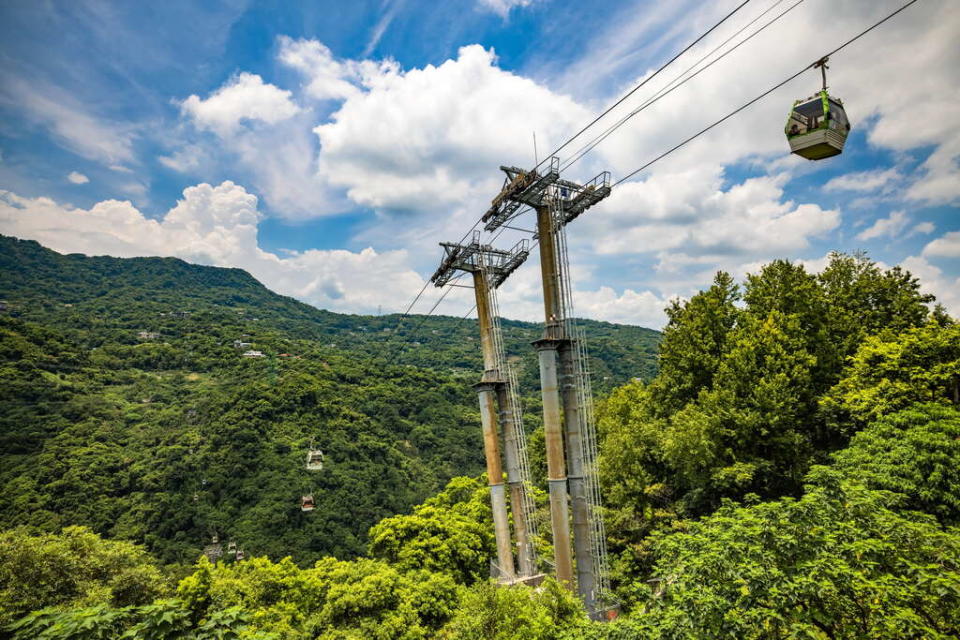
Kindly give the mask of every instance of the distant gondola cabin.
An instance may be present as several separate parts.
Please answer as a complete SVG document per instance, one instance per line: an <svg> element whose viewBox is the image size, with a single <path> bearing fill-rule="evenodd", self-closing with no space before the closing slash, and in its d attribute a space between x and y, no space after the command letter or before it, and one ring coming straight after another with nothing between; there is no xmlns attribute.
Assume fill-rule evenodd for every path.
<svg viewBox="0 0 960 640"><path fill-rule="evenodd" d="M825 89L805 100L797 100L790 112L785 128L785 132L791 148L791 152L810 160L818 160L841 154L850 129L850 124L840 99L829 96Z"/></svg>
<svg viewBox="0 0 960 640"><path fill-rule="evenodd" d="M314 499L312 495L304 495L301 499L301 511L308 512L314 510L315 506Z"/></svg>
<svg viewBox="0 0 960 640"><path fill-rule="evenodd" d="M311 449L307 451L306 464L306 469L312 471L318 471L323 469L324 454L322 450L316 449Z"/></svg>

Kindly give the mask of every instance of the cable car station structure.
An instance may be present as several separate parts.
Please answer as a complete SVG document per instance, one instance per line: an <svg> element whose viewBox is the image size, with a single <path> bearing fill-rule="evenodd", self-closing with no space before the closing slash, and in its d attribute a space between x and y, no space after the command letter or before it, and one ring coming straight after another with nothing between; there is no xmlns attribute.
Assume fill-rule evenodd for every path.
<svg viewBox="0 0 960 640"><path fill-rule="evenodd" d="M576 587L588 611L595 616L602 610L609 588L605 536L597 471L597 441L584 337L574 322L565 226L611 193L610 174L606 171L584 185L561 179L558 157L550 157L543 172L502 165L507 178L482 219L486 231L496 231L530 208L536 213L544 305L545 326L542 338L534 343L539 359L555 574L558 580L571 588ZM440 243L446 253L431 280L437 288L448 284L456 271L472 273L484 360L484 375L476 386L480 397L481 417L501 580L507 582L532 578L538 575L530 536L535 534L524 434L519 412L515 378L505 361L495 291L530 253L525 240L507 252L480 243L480 231L475 231L470 244ZM502 427L520 570L515 578L500 462L498 424Z"/></svg>

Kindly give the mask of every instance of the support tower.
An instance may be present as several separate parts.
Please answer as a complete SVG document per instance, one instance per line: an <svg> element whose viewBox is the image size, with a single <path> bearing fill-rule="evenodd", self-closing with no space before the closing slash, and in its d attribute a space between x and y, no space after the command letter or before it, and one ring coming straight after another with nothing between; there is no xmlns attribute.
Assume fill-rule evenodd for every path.
<svg viewBox="0 0 960 640"><path fill-rule="evenodd" d="M537 582L540 578L533 541L536 531L529 467L515 374L506 363L495 289L524 262L529 253L529 243L525 239L507 252L480 243L480 231L475 231L469 244L441 243L446 255L430 280L438 287L446 285L457 272L472 274L481 339L484 367L484 373L475 387L479 396L486 462L497 549L497 576L501 582ZM517 553L515 565L506 507L499 435L501 428Z"/></svg>
<svg viewBox="0 0 960 640"><path fill-rule="evenodd" d="M505 184L482 219L488 232L504 226L528 206L536 212L543 289L545 320L543 337L534 343L539 355L552 525L558 581L573 585L573 562L571 558L569 505L573 518L573 541L577 589L588 611L596 617L603 607L602 596L608 592L606 549L596 465L597 449L590 383L584 340L574 320L566 244L565 225L610 194L610 175L606 171L584 185L560 179L558 158L552 157L543 171L527 171L514 167L500 167L506 174Z"/></svg>

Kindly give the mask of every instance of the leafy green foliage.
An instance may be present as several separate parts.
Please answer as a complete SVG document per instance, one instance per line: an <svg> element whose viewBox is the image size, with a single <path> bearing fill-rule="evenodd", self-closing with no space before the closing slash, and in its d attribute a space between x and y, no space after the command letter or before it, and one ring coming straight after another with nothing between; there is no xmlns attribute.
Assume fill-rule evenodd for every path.
<svg viewBox="0 0 960 640"><path fill-rule="evenodd" d="M810 478L819 485L797 500L789 498L748 507L726 506L701 521L687 524L684 531L664 534L653 543L657 557L653 583L634 583L634 595L645 605L634 626L646 632L635 637L839 638L954 637L960 626L960 536L942 530L928 518L897 513L889 508L890 496L843 482L838 473L819 468Z"/></svg>
<svg viewBox="0 0 960 640"><path fill-rule="evenodd" d="M579 600L569 591L549 578L541 587L535 590L525 586L498 587L488 582L479 583L466 592L461 605L453 619L445 626L438 637L447 640L554 640L577 637L578 631L584 630L588 624Z"/></svg>
<svg viewBox="0 0 960 640"><path fill-rule="evenodd" d="M59 535L30 535L22 530L0 531L0 626L31 611L55 605L79 606L106 603L120 607L147 603L166 591L167 582L143 549L126 542L104 540L83 527L68 527Z"/></svg>
<svg viewBox="0 0 960 640"><path fill-rule="evenodd" d="M648 385L631 385L613 394L600 410L600 429L604 436L603 482L612 495L623 494L625 508L630 511L614 529L614 536L634 539L672 513L695 515L709 513L724 497L740 498L751 492L768 498L799 492L804 473L827 451L844 446L848 431L820 410L821 397L841 379L841 365L870 333L889 328L919 327L927 319L929 297L920 294L918 281L898 269L882 271L864 257L835 254L820 275L809 275L802 266L776 260L747 278L742 294L728 274L719 273L712 286L684 303L676 302L668 311L670 321L664 332L658 376ZM850 317L851 310L863 307L865 316L855 324ZM942 348L927 361L943 361ZM952 336L937 336L947 345Z"/></svg>
<svg viewBox="0 0 960 640"><path fill-rule="evenodd" d="M495 553L488 491L479 482L464 478L455 478L444 491L416 508L412 515L399 515L383 519L370 530L369 555L382 559L404 571L423 569L448 574L461 584L470 584L489 575L489 560Z"/></svg>
<svg viewBox="0 0 960 640"><path fill-rule="evenodd" d="M385 517L404 512L438 491L453 475L481 473L483 465L477 398L471 388L481 367L475 323L440 317L406 322L396 334L397 316L367 317L332 314L271 293L243 271L190 265L175 259L115 259L56 254L32 243L0 237L0 297L9 304L0 324L0 525L48 532L79 523L107 536L140 542L163 563L189 566L213 536L237 542L247 553L294 557L304 567L326 555L349 558L365 553L368 529ZM598 358L593 363L602 388L652 373L657 332L588 321ZM519 365L527 396L536 397L536 356L529 344L541 331L535 323L503 322L509 357ZM304 469L306 450L312 445L325 451L325 468L318 473ZM312 493L318 507L308 515L298 510L300 496ZM262 359L241 356L249 348L266 354Z"/></svg>
<svg viewBox="0 0 960 640"><path fill-rule="evenodd" d="M659 354L660 371L652 387L656 410L667 415L680 409L687 403L696 399L700 391L709 388L725 352L729 334L735 325L738 314L736 304L740 296L739 289L729 274L719 272L708 290L699 293L684 304L675 299L667 309L668 323L665 328Z"/></svg>
<svg viewBox="0 0 960 640"><path fill-rule="evenodd" d="M836 421L852 420L855 425L862 425L876 418L906 407L913 403L934 401L946 404L960 404L960 325L952 322L946 323L931 322L902 332L887 331L868 337L850 360L842 378L829 395L823 399L824 410Z"/></svg>
<svg viewBox="0 0 960 640"><path fill-rule="evenodd" d="M0 317L0 393L4 467L0 467L0 523L24 527L0 536L0 623L12 638L234 638L247 640L446 639L949 638L960 636L960 429L957 325L939 309L931 313L914 277L898 269L884 271L861 255L836 255L818 276L786 261L774 261L739 285L721 272L710 289L670 308L657 378L614 388L600 405L601 475L618 590L627 613L612 625L589 622L573 593L549 578L541 589L495 586L483 579L493 548L487 491L481 479L455 478L429 499L453 474L481 470L477 403L468 387L479 365L470 325L438 317L423 324L431 336L415 347L409 332L386 332L396 319L336 316L272 295L242 272L195 267L176 261L95 259L51 254L32 244L0 239L15 260L0 255L1 294L14 300L12 317ZM598 339L603 390L650 373L651 334L589 322ZM536 408L536 367L525 343L538 333L534 325L505 322L509 357L518 364L528 405ZM44 533L78 521L112 537L142 541L180 581L174 599L144 550L72 528L57 536ZM193 562L213 533L241 543L249 558ZM310 442L327 452L322 473L302 468ZM384 361L384 344L406 345L396 353L417 368ZM309 515L298 510L297 498L311 491L319 507ZM542 448L542 430L531 420L533 453ZM269 355L258 360L240 357L249 346ZM540 454L530 460L543 476Z"/></svg>
<svg viewBox="0 0 960 640"><path fill-rule="evenodd" d="M112 608L105 605L70 610L45 609L32 613L5 628L13 640L242 640L276 640L277 635L252 631L247 623L248 616L236 607L216 612L195 624L190 612L177 599L167 599L139 607Z"/></svg>
<svg viewBox="0 0 960 640"><path fill-rule="evenodd" d="M287 558L276 564L261 557L239 563L212 565L204 559L194 574L182 581L178 591L184 602L199 616L211 616L214 612L232 609L255 612L251 624L260 631L276 633L283 637L358 638L363 637L381 640L425 638L452 613L458 600L458 588L452 578L443 574L420 571L404 573L383 562L367 559L344 561L326 557L310 569L300 569Z"/></svg>
<svg viewBox="0 0 960 640"><path fill-rule="evenodd" d="M958 409L937 404L921 404L879 419L852 437L849 447L835 454L835 467L854 480L871 488L896 492L902 496L902 506L934 515L946 525L960 525L960 413Z"/></svg>

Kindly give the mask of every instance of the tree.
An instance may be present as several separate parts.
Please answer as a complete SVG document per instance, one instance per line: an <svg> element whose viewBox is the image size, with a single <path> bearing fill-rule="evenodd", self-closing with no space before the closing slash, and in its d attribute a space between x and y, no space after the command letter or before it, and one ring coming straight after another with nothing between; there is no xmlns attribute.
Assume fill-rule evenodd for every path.
<svg viewBox="0 0 960 640"><path fill-rule="evenodd" d="M960 525L960 409L927 402L880 418L853 436L847 448L834 454L835 466L849 478L870 488L895 492L902 497L901 507L919 510L934 515L945 525Z"/></svg>
<svg viewBox="0 0 960 640"><path fill-rule="evenodd" d="M143 549L128 542L105 540L83 527L68 527L60 534L32 535L23 529L0 532L0 627L30 611L52 606L114 605L121 606L145 604L167 591L166 580Z"/></svg>
<svg viewBox="0 0 960 640"><path fill-rule="evenodd" d="M885 329L900 331L923 324L930 314L928 306L934 300L934 296L920 293L920 284L916 277L898 267L883 271L863 253L847 254L832 252L827 266L817 277L824 294L827 307L826 314L827 324L831 339L842 358L835 364L842 366L844 357L853 354L866 336Z"/></svg>
<svg viewBox="0 0 960 640"><path fill-rule="evenodd" d="M840 429L850 419L856 429L881 416L897 411L917 402L938 402L944 404L960 405L960 325L929 323L920 327L909 328L899 333L885 331L866 339L851 359L842 378L821 403L824 411L832 422Z"/></svg>
<svg viewBox="0 0 960 640"><path fill-rule="evenodd" d="M574 638L589 625L580 601L568 590L558 584L555 580L548 578L541 587L536 590L523 585L505 587L496 585L488 581L478 583L465 592L461 605L452 619L441 631L437 638L444 640L559 640L563 638Z"/></svg>
<svg viewBox="0 0 960 640"><path fill-rule="evenodd" d="M461 584L470 584L489 575L488 560L495 552L488 492L477 479L461 477L452 479L444 491L414 509L414 514L393 516L382 520L369 531L369 554L373 557L383 559L403 571L420 570L445 573Z"/></svg>
<svg viewBox="0 0 960 640"><path fill-rule="evenodd" d="M815 485L800 499L787 498L751 506L728 505L698 522L689 523L682 532L659 534L653 546L657 557L653 582L637 585L637 609L622 638L705 638L709 637L861 639L922 638L945 640L960 634L960 537L956 530L943 530L928 516L898 513L890 508L892 496L843 481L841 474L819 466L809 477Z"/></svg>
<svg viewBox="0 0 960 640"><path fill-rule="evenodd" d="M728 335L735 325L739 313L735 305L739 298L739 290L729 273L717 272L712 287L699 293L683 304L675 299L666 310L668 322L664 330L659 353L659 372L650 389L656 401L655 408L663 416L678 410L697 397L700 391L710 387L726 348Z"/></svg>

